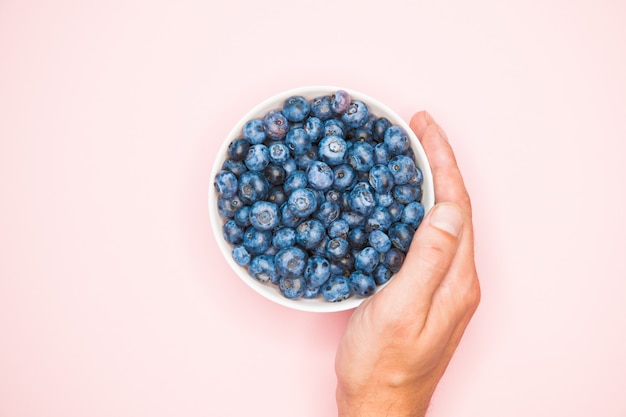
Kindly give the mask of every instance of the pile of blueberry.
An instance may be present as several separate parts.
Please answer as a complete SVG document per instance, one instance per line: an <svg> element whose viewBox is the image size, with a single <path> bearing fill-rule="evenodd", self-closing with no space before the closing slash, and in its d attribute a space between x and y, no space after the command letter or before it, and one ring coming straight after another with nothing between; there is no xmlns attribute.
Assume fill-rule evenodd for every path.
<svg viewBox="0 0 626 417"><path fill-rule="evenodd" d="M387 119L371 113L366 103L352 99L347 92L341 90L309 101L300 95L286 99L282 108L270 111L262 118L246 121L239 138L229 144L228 157L214 181L218 196L218 211L224 219L223 236L233 247L232 258L259 281L277 285L284 296L291 299L320 297L331 302L344 300L351 296L366 297L374 293L377 286L386 282L400 269L413 236L424 215L422 203L422 172L416 165L407 133Z"/></svg>

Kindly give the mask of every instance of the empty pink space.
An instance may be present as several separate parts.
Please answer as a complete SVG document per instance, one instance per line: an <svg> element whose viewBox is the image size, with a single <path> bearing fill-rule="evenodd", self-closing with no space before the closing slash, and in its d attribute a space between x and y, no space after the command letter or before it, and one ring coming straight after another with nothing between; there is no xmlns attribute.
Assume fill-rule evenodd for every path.
<svg viewBox="0 0 626 417"><path fill-rule="evenodd" d="M626 339L626 268L623 264L626 203L624 193L625 163L626 57L623 3L605 0L598 2L534 1L518 4L489 1L294 2L124 1L99 2L0 1L0 417L64 416L336 416L334 354L351 312L316 314L287 309L259 297L232 272L220 253L210 228L207 201L211 167L222 141L239 118L262 100L281 91L307 85L340 85L376 97L408 121L414 112L426 108L446 129L472 197L476 235L476 258L483 292L482 303L433 399L429 416L585 416L622 417L626 414Z"/></svg>

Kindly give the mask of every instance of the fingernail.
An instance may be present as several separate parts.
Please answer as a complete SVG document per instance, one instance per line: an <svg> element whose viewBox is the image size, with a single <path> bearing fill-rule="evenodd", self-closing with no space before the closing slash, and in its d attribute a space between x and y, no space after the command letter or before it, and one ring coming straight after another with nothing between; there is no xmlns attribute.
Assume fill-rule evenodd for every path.
<svg viewBox="0 0 626 417"><path fill-rule="evenodd" d="M463 223L463 219L461 211L455 204L437 204L430 218L430 223L435 227L450 234L455 237L459 236Z"/></svg>
<svg viewBox="0 0 626 417"><path fill-rule="evenodd" d="M426 120L430 123L434 123L435 121L431 114L427 111L424 110L424 115Z"/></svg>

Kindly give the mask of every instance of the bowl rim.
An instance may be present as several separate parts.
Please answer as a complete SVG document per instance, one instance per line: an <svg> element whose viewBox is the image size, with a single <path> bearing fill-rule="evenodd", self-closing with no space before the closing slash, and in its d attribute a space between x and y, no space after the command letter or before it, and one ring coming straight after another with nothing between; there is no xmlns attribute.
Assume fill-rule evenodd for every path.
<svg viewBox="0 0 626 417"><path fill-rule="evenodd" d="M362 298L354 295L347 299L339 302L329 302L319 298L311 299L290 299L281 294L277 286L266 283L262 283L250 276L245 268L237 264L232 257L232 246L222 237L222 228L225 221L219 214L217 210L217 192L214 185L215 177L222 167L230 143L235 139L242 136L243 127L248 120L255 118L261 118L270 110L281 108L285 100L292 96L302 96L309 100L320 96L329 95L338 90L345 90L353 100L359 100L366 103L371 112L379 117L386 117L392 124L402 127L409 135L411 146L415 155L416 163L422 171L423 177L422 189L423 193L421 201L426 213L431 209L435 201L432 171L428 159L420 142L408 124L393 110L378 100L364 93L347 88L330 85L314 85L289 89L272 95L254 106L241 117L224 139L215 157L211 171L208 198L209 214L212 231L221 253L235 274L257 293L278 304L296 310L321 313L346 311L357 307L369 297ZM382 290L391 280L386 283L377 287L376 293Z"/></svg>

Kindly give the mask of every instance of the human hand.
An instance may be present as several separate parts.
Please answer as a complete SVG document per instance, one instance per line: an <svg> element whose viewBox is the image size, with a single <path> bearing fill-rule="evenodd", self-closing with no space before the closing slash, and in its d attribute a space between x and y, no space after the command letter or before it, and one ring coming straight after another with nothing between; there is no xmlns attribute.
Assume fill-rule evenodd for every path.
<svg viewBox="0 0 626 417"><path fill-rule="evenodd" d="M445 134L428 113L420 111L412 117L410 125L420 140L429 159L434 177L436 204L424 218L414 237L402 268L383 290L366 300L354 311L338 347L335 365L337 377L337 403L339 417L378 417L382 416L405 417L421 417L425 415L434 391L462 337L463 333L479 303L480 289L474 261L474 249L471 204L453 153Z"/></svg>

